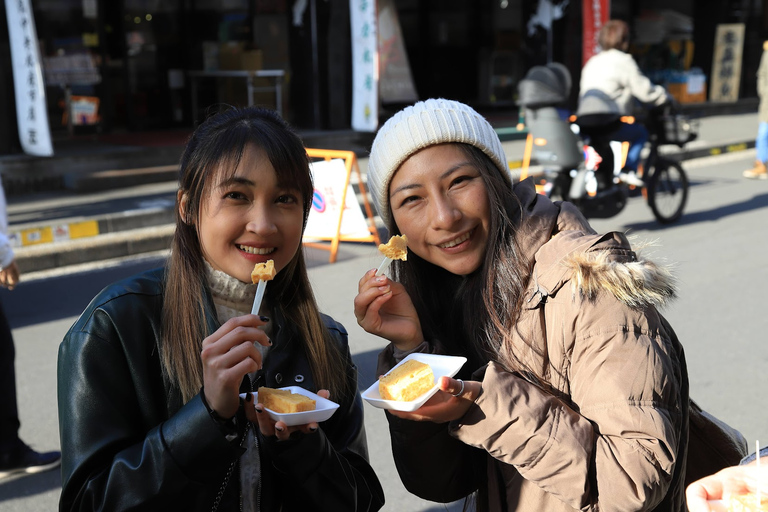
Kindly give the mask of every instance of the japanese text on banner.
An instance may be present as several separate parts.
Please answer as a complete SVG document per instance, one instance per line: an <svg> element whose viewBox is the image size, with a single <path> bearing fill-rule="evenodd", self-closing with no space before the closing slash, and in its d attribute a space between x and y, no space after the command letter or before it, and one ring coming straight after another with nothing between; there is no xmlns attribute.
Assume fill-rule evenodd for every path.
<svg viewBox="0 0 768 512"><path fill-rule="evenodd" d="M21 145L25 153L37 156L51 156L53 152L47 113L38 42L33 13L29 0L5 0L6 12L10 42L17 114L17 123Z"/></svg>
<svg viewBox="0 0 768 512"><path fill-rule="evenodd" d="M352 86L352 125L353 130L373 132L378 128L378 79L377 20L375 0L350 0L350 14L352 41Z"/></svg>

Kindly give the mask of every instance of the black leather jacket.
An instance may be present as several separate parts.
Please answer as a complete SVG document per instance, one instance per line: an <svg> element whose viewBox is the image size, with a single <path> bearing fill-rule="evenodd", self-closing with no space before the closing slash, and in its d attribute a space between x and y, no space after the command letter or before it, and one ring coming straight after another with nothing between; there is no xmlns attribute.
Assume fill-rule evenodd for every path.
<svg viewBox="0 0 768 512"><path fill-rule="evenodd" d="M91 303L67 333L58 352L58 402L62 455L62 479L61 510L159 510L212 511L218 502L218 510L239 510L239 459L245 450L241 448L246 422L241 407L238 424L242 426L235 436L211 416L199 394L184 405L177 389L163 381L157 341L161 332L163 269L156 269L107 287ZM327 316L323 319L347 359L347 378L355 395L334 400L341 406L328 421L321 423L317 433L278 443L274 438L258 437L262 474L260 500L261 510L342 510L347 511L379 510L384 502L382 487L368 461L361 397L357 391L357 370L351 358L345 328ZM306 357L291 329L274 313L273 345L255 384L273 387L297 385L317 392ZM208 295L206 320L211 333L218 327L212 303ZM243 392L251 387L245 378Z"/></svg>

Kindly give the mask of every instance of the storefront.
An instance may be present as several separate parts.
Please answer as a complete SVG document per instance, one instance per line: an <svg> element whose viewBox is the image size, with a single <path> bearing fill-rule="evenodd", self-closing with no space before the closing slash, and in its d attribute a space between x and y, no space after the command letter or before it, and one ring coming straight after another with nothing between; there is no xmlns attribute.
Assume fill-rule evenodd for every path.
<svg viewBox="0 0 768 512"><path fill-rule="evenodd" d="M768 12L763 8L764 0L721 1L711 0L544 0L529 2L518 0L494 0L490 2L472 2L457 0L396 0L418 93L421 98L443 95L483 106L506 107L513 103L516 84L530 67L553 61L565 64L571 72L574 85L571 104L576 102L578 83L584 55L585 18L602 14L629 22L632 34L631 53L635 56L642 70L656 81L668 85L684 103L710 102L707 86L713 82L722 85L719 75L736 71L735 90L728 101L756 98L755 75L762 51L762 42L768 35ZM743 25L743 47L739 49L739 67L712 67L718 45L717 25Z"/></svg>
<svg viewBox="0 0 768 512"><path fill-rule="evenodd" d="M347 0L314 0L293 2L285 0L31 0L41 53L50 126L54 134L149 130L193 125L193 79L196 105L202 116L221 105L248 103L246 76L215 76L218 71L273 70L252 80L254 103L280 108L284 116L299 126L319 128L335 127L327 112L333 107L349 125L349 106L343 100L349 93L344 84L349 80L349 4ZM0 22L0 63L4 76L11 76L10 51L4 18ZM3 83L0 98L6 111L13 110L13 84ZM10 118L0 129L5 134L13 133L14 121ZM330 26L347 27L347 31L329 31ZM67 114L75 109L77 114L70 118ZM332 76L334 87L327 85Z"/></svg>
<svg viewBox="0 0 768 512"><path fill-rule="evenodd" d="M200 118L218 105L248 103L244 77L219 77L209 73L224 70L273 70L282 78L259 77L253 81L255 103L278 107L293 125L307 129L350 129L352 78L350 23L350 0L31 0L45 71L48 115L53 134L152 130L193 126L196 109ZM572 70L574 103L583 56L584 18L587 4L607 5L611 16L629 22L633 36L632 51L643 70L659 82L672 83L700 70L707 86L729 72L736 75L737 99L756 97L755 74L768 30L764 0L719 1L706 0L378 0L394 12L416 99L440 96L456 99L486 110L514 111L517 83L530 67L556 60ZM712 68L718 44L716 38L718 24L744 25L739 67ZM6 78L11 73L6 21L0 19L0 68ZM10 153L15 125L12 115L0 120L0 153ZM6 79L0 86L0 103L5 112L15 112L12 83ZM382 94L380 119L400 108L405 101L391 100ZM688 100L709 101L709 94L689 95ZM66 114L75 106L79 109L74 117Z"/></svg>
<svg viewBox="0 0 768 512"><path fill-rule="evenodd" d="M736 102L756 98L756 81L755 76L762 52L762 44L768 33L763 0L751 0L726 2L710 0L613 0L611 7L611 17L627 20L632 28L632 52L643 71L655 81L666 85L682 103Z"/></svg>

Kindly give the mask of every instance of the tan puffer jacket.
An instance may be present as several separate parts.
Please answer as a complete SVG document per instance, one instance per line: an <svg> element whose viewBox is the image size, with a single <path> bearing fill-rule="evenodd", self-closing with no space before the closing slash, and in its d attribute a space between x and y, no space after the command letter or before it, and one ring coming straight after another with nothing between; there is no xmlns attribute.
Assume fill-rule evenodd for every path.
<svg viewBox="0 0 768 512"><path fill-rule="evenodd" d="M569 205L559 208L524 185L515 188L528 213L519 237L535 260L528 298L511 350L545 378L537 384L491 361L482 375L483 393L462 419L449 425L425 425L389 417L394 456L403 482L410 491L435 501L453 501L479 488L478 510L507 511L684 511L684 483L688 425L688 384L683 350L673 331L656 309L675 295L670 274L651 262L638 257L622 233L598 234L561 228L579 224ZM386 350L380 359L379 373L394 361ZM538 350L527 349L520 336L537 346Z"/></svg>

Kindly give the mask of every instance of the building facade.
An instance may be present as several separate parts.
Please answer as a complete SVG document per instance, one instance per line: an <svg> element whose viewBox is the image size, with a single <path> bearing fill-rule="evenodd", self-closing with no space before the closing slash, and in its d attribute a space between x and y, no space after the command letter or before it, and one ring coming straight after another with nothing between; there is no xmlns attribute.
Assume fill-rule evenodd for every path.
<svg viewBox="0 0 768 512"><path fill-rule="evenodd" d="M31 0L45 70L48 114L53 134L157 130L194 125L192 101L203 115L220 105L246 103L244 82L238 78L199 79L193 96L189 72L228 69L264 69L284 71L281 105L284 116L298 128L325 130L350 129L351 101L350 0ZM515 110L516 84L531 66L556 61L567 65L577 85L582 61L583 11L592 0L393 0L417 97L449 97L486 109ZM737 98L756 97L755 75L764 39L768 38L768 17L763 0L601 0L609 6L611 17L626 20L634 33L632 50L644 71L658 81L679 79L680 74L699 70L711 84L718 23L744 25ZM0 119L0 155L19 150L14 144L15 118L7 27L4 21L0 23L0 65L4 77L0 84L0 104L9 114ZM97 117L67 119L67 95L98 103ZM256 103L275 106L276 99L266 78L255 96ZM78 66L69 83L55 79L53 71ZM385 117L403 105L383 103L380 117Z"/></svg>

